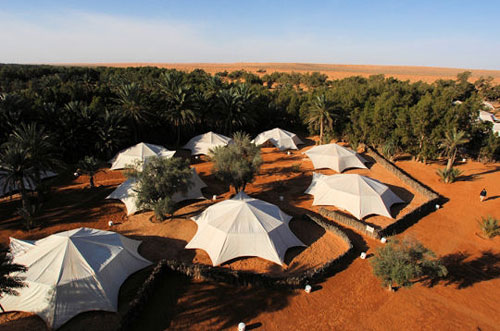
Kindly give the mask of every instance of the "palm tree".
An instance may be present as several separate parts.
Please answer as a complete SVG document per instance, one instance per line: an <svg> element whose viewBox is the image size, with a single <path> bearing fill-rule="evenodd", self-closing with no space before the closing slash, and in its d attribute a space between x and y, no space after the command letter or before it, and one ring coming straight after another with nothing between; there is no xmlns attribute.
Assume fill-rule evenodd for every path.
<svg viewBox="0 0 500 331"><path fill-rule="evenodd" d="M228 89L224 89L220 91L218 96L219 102L218 108L222 119L224 133L228 135L233 132L235 128L239 128L249 124L253 124L255 120L249 110L249 106L255 96L254 92L249 88L247 84L239 84L241 85Z"/></svg>
<svg viewBox="0 0 500 331"><path fill-rule="evenodd" d="M79 161L77 165L78 169L77 168L77 173L84 174L89 176L89 180L90 188L94 188L95 187L94 182L94 175L99 172L99 162L95 157L91 156L86 156L81 160Z"/></svg>
<svg viewBox="0 0 500 331"><path fill-rule="evenodd" d="M118 87L116 91L117 95L116 101L121 108L123 112L124 117L128 119L133 131L135 141L138 142L139 130L140 125L147 120L149 113L146 103L147 101L143 90L137 83L129 83Z"/></svg>
<svg viewBox="0 0 500 331"><path fill-rule="evenodd" d="M18 127L16 127L10 135L9 140L6 144L26 152L26 156L30 159L31 169L35 180L34 184L37 189L41 183L41 171L55 171L63 166L59 156L56 152L50 135L45 130L44 126L39 126L35 123L31 123L27 124L23 123Z"/></svg>
<svg viewBox="0 0 500 331"><path fill-rule="evenodd" d="M317 129L319 125L320 135L319 140L321 145L323 142L323 136L325 127L330 130L333 128L334 118L333 109L333 105L326 99L325 95L318 95L313 101L311 107L310 105L307 121L308 124L313 126L313 128Z"/></svg>
<svg viewBox="0 0 500 331"><path fill-rule="evenodd" d="M458 146L466 143L469 141L466 137L466 132L462 131L458 131L454 128L451 130L446 132L444 137L441 141L440 147L443 148L447 156L448 160L446 168L447 173L451 169L455 161Z"/></svg>
<svg viewBox="0 0 500 331"><path fill-rule="evenodd" d="M19 294L16 289L18 289L26 286L27 285L23 282L24 278L18 274L24 272L28 269L25 266L13 263L12 262L12 258L8 250L3 250L5 251L0 252L0 299L4 294L13 295L17 295ZM0 309L5 312L2 306L0 304Z"/></svg>
<svg viewBox="0 0 500 331"><path fill-rule="evenodd" d="M12 144L4 144L0 151L0 179L3 179L3 190L6 191L9 189L17 189L21 195L22 207L25 210L31 210L30 205L30 200L27 193L26 183L35 183L32 161L27 150L19 148Z"/></svg>
<svg viewBox="0 0 500 331"><path fill-rule="evenodd" d="M108 159L111 157L111 153L117 149L120 145L126 133L125 125L124 127L123 122L123 117L119 112L115 111L110 111L106 110L103 115L100 119L100 123L97 127L96 130L98 136L98 140L96 142L96 149L103 155Z"/></svg>
<svg viewBox="0 0 500 331"><path fill-rule="evenodd" d="M177 136L177 146L179 145L180 139L181 127L195 123L196 119L196 115L191 104L190 100L191 90L184 80L182 76L177 75L172 73L166 73L162 75L162 80L159 85L162 93L168 106L165 116L168 122L172 124L176 128Z"/></svg>

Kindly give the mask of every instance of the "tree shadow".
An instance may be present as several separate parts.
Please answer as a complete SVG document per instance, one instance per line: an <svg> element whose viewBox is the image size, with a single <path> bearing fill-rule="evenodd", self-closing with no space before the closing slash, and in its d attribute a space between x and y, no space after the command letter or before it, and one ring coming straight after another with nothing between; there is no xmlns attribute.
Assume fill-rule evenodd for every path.
<svg viewBox="0 0 500 331"><path fill-rule="evenodd" d="M491 169L477 173L468 175L464 175L460 176L455 180L457 181L473 181L477 179L481 178L482 175L484 175L497 172L500 171L500 166L496 166L492 169Z"/></svg>
<svg viewBox="0 0 500 331"><path fill-rule="evenodd" d="M495 279L500 277L500 254L489 251L483 251L479 257L469 260L470 254L463 252L456 253L447 255L441 258L442 263L448 269L448 276L441 278L436 278L428 277L423 280L426 285L431 287L443 281L445 286L454 285L459 289L463 289L472 286L477 283L490 280Z"/></svg>

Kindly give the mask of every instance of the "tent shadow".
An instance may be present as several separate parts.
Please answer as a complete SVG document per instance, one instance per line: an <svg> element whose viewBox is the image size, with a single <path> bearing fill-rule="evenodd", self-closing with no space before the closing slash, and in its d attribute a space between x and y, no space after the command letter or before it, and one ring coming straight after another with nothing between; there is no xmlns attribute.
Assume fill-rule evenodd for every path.
<svg viewBox="0 0 500 331"><path fill-rule="evenodd" d="M280 310L286 307L289 303L289 298L298 294L292 290L275 290L266 288L246 287L239 287L223 284L211 282L193 282L187 289L177 304L175 311L174 324L170 326L176 329L186 329L198 324L205 323L207 329L217 329L234 328L240 322L250 323L255 318L264 312L271 312ZM249 325L257 328L262 325L257 322ZM159 306L166 306L162 304Z"/></svg>

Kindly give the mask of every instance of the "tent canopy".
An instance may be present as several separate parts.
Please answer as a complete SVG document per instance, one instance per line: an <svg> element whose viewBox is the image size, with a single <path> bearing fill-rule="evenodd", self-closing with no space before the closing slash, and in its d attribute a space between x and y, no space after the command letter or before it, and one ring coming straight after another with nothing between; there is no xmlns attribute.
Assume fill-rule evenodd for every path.
<svg viewBox="0 0 500 331"><path fill-rule="evenodd" d="M13 193L18 191L19 188L15 185L9 185L5 186L5 179L3 178L6 173L5 171L1 170L0 171L0 197L6 195ZM57 176L57 173L50 171L40 171L40 179L44 179L51 178ZM35 185L32 181L31 179L24 178L24 183L25 189L30 190L35 190Z"/></svg>
<svg viewBox="0 0 500 331"><path fill-rule="evenodd" d="M191 155L198 155L202 154L207 155L209 154L210 150L218 146L225 146L233 141L232 139L223 135L215 133L211 131L204 134L196 136L190 139L188 143L181 148L191 150Z"/></svg>
<svg viewBox="0 0 500 331"><path fill-rule="evenodd" d="M163 158L168 158L172 157L175 153L175 151L171 151L162 146L158 145L151 144L145 143L138 143L138 144L122 150L115 155L109 162L111 163L111 169L113 170L126 168L127 166L132 165L139 161L140 161L144 164L149 157L156 156ZM142 167L138 170L142 170Z"/></svg>
<svg viewBox="0 0 500 331"><path fill-rule="evenodd" d="M385 185L376 180L372 179L368 177L355 174L340 174L328 176L318 173L313 173L312 183L304 193L314 195L313 205L332 205L348 211L357 218L361 219L368 215L376 214L392 218L390 211L390 207L396 203L403 203L404 201L395 194Z"/></svg>
<svg viewBox="0 0 500 331"><path fill-rule="evenodd" d="M326 144L324 145L315 146L304 153L310 158L313 163L315 169L329 168L338 172L339 173L348 168L366 168L365 164L366 160L353 151L337 144Z"/></svg>
<svg viewBox="0 0 500 331"><path fill-rule="evenodd" d="M125 205L127 209L127 215L135 214L138 210L136 204L136 194L135 189L136 183L134 179L130 178L115 189L106 199L112 199L121 200ZM172 198L175 202L179 202L184 200L205 199L201 191L201 189L207 186L201 179L194 168L190 168L192 169L192 175L190 179L192 184L186 193L178 192L174 194Z"/></svg>
<svg viewBox="0 0 500 331"><path fill-rule="evenodd" d="M244 192L240 192L231 199L220 202L211 206L198 216L191 218L197 223L198 227L196 234L186 247L190 249L202 249L207 252L214 266L219 265L234 258L248 256L257 256L282 265L287 248L297 246L305 246L291 231L288 224L292 217L284 213L276 206L267 202L249 197Z"/></svg>
<svg viewBox="0 0 500 331"><path fill-rule="evenodd" d="M117 233L87 228L80 228L58 233L36 241L24 241L11 238L11 252L14 262L28 267L27 272L20 275L26 277L25 281L28 286L19 290L19 296L6 295L0 299L0 304L8 311L26 311L36 313L52 328L57 328L76 315L85 311L94 310L117 311L118 293L121 285L129 275L151 264L150 262L139 255L137 251L140 241L129 239Z"/></svg>
<svg viewBox="0 0 500 331"><path fill-rule="evenodd" d="M492 114L488 112L484 111L481 110L479 113L479 119L482 121L487 121L495 123L495 122L499 120Z"/></svg>
<svg viewBox="0 0 500 331"><path fill-rule="evenodd" d="M279 128L275 128L270 130L263 132L256 136L256 138L251 141L257 145L261 145L269 141L276 147L281 150L285 150L289 149L298 150L297 144L304 144L297 135L291 132Z"/></svg>

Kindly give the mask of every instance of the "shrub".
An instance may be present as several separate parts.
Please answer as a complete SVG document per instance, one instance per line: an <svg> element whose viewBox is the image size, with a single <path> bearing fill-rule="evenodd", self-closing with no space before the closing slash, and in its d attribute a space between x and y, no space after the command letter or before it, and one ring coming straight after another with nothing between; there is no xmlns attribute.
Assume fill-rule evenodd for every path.
<svg viewBox="0 0 500 331"><path fill-rule="evenodd" d="M419 279L424 276L433 277L441 277L447 275L447 270L438 259L434 259L435 255L432 251L426 248L416 240L394 240L377 249L375 256L371 261L373 269L375 275L382 280L383 286L391 286L395 284L399 286L409 287Z"/></svg>
<svg viewBox="0 0 500 331"><path fill-rule="evenodd" d="M137 201L136 203L138 208L153 210L156 217L160 220L165 220L166 213L171 216L175 210L175 202L171 197L178 192L186 192L192 184L191 179L192 171L187 160L172 157L168 159L156 157L151 157L145 165L143 171L133 170L129 170L126 176L136 178L137 184L135 189L137 193Z"/></svg>
<svg viewBox="0 0 500 331"><path fill-rule="evenodd" d="M436 172L444 183L452 183L463 173L458 169L453 167L448 170L446 169L448 168L438 169L437 172Z"/></svg>
<svg viewBox="0 0 500 331"><path fill-rule="evenodd" d="M500 227L498 224L498 220L492 217L492 216L488 216L486 217L482 217L480 221L478 223L483 234L489 238L492 238L498 235L500 235Z"/></svg>
<svg viewBox="0 0 500 331"><path fill-rule="evenodd" d="M291 168L292 171L298 173L296 172L301 172L300 167L301 167L300 163L296 163L292 165Z"/></svg>
<svg viewBox="0 0 500 331"><path fill-rule="evenodd" d="M227 146L220 146L213 149L210 155L213 162L213 172L218 179L234 187L237 193L245 188L247 183L251 182L259 171L262 161L259 148L255 144L250 141L249 135L240 132L236 132L233 137L234 143Z"/></svg>

